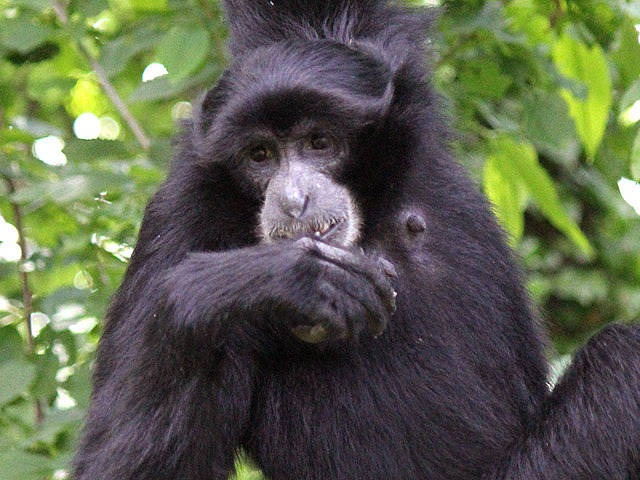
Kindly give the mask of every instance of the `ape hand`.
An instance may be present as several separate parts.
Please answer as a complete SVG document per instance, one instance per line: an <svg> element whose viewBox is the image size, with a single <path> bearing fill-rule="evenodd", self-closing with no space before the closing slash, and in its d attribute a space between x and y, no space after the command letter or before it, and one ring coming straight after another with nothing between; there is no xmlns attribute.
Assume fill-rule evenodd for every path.
<svg viewBox="0 0 640 480"><path fill-rule="evenodd" d="M293 327L291 331L300 340L310 343L320 343L326 341L358 337L365 328L372 336L378 336L383 332L396 308L396 293L390 280L398 277L393 265L381 256L365 254L361 249L346 249L309 238L304 238L296 241L296 246L301 247L305 252L303 264L310 280L309 288L311 292L298 307L303 316L302 323Z"/></svg>

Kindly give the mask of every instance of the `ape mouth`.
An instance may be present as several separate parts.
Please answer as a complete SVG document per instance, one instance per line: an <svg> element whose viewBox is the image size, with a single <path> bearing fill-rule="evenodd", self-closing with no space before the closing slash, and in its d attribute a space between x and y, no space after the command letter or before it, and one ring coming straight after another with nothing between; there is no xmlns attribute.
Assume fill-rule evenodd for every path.
<svg viewBox="0 0 640 480"><path fill-rule="evenodd" d="M338 227L343 221L342 219L332 219L322 224L319 229L314 228L313 233L314 237L323 238L330 236Z"/></svg>
<svg viewBox="0 0 640 480"><path fill-rule="evenodd" d="M301 236L307 235L311 235L317 238L324 239L328 238L339 229L339 228L347 219L337 217L326 219L317 219L307 223L295 222L288 225L280 226L272 230L270 234L270 238L289 239L295 239Z"/></svg>

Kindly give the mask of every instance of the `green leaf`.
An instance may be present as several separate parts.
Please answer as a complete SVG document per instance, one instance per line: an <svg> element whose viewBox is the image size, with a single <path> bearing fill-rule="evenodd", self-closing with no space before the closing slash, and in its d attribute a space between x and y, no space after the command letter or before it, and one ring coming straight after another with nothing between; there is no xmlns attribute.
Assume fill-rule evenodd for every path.
<svg viewBox="0 0 640 480"><path fill-rule="evenodd" d="M181 25L173 27L166 35L158 46L156 53L157 60L164 65L169 73L168 76L170 83L175 84L186 78L200 66L209 53L209 34L204 28L198 25L194 26Z"/></svg>
<svg viewBox="0 0 640 480"><path fill-rule="evenodd" d="M11 127L13 128L7 128L0 130L0 140L6 143L11 142L16 142L29 144L38 138L27 132L18 128Z"/></svg>
<svg viewBox="0 0 640 480"><path fill-rule="evenodd" d="M128 178L123 175L110 174L93 170L92 175L70 175L60 180L54 181L37 182L19 190L11 197L16 202L22 204L34 202L41 204L42 201L49 201L58 205L62 205L77 200L83 200L88 201L92 200L102 191L109 190L121 180Z"/></svg>
<svg viewBox="0 0 640 480"><path fill-rule="evenodd" d="M31 276L34 286L41 295L48 295L61 288L67 288L73 285L73 281L77 273L82 270L82 265L73 263L65 263L52 267L46 270L33 272ZM86 238L83 243L89 241Z"/></svg>
<svg viewBox="0 0 640 480"><path fill-rule="evenodd" d="M84 418L83 412L76 408L65 410L54 410L47 414L42 423L38 427L37 431L30 438L31 441L43 441L49 443L54 442L58 433L66 431L76 431L80 429Z"/></svg>
<svg viewBox="0 0 640 480"><path fill-rule="evenodd" d="M199 86L203 86L217 76L218 76L220 69L218 65L212 65L205 68L196 75L178 84L174 84L168 80L167 75L141 84L133 91L128 99L130 103L149 101L173 98L188 89Z"/></svg>
<svg viewBox="0 0 640 480"><path fill-rule="evenodd" d="M235 462L235 471L229 480L265 480L265 478L261 471L250 461L244 452L240 452L240 454L236 457Z"/></svg>
<svg viewBox="0 0 640 480"><path fill-rule="evenodd" d="M18 18L4 21L0 30L0 43L8 48L24 54L29 52L49 38L53 32L52 28L21 18Z"/></svg>
<svg viewBox="0 0 640 480"><path fill-rule="evenodd" d="M90 402L92 381L91 371L88 363L84 363L76 366L74 374L69 377L64 384L64 387L76 401L79 407L83 409L87 408Z"/></svg>
<svg viewBox="0 0 640 480"><path fill-rule="evenodd" d="M25 345L22 338L15 327L11 325L0 328L0 364L9 360L20 359L23 355Z"/></svg>
<svg viewBox="0 0 640 480"><path fill-rule="evenodd" d="M3 379L0 383L0 405L5 404L26 392L29 386L33 381L36 370L34 366L22 360L16 359L11 359L0 364L0 379Z"/></svg>
<svg viewBox="0 0 640 480"><path fill-rule="evenodd" d="M521 205L521 183L518 178L509 175L509 171L504 172L501 167L502 163L499 157L492 155L487 160L483 173L483 182L484 192L493 206L496 215L500 223L510 235L511 240L516 243L521 239L524 228L524 224L523 209Z"/></svg>
<svg viewBox="0 0 640 480"><path fill-rule="evenodd" d="M74 12L81 12L84 17L93 17L99 14L103 11L109 8L107 0L73 0L70 9Z"/></svg>
<svg viewBox="0 0 640 480"><path fill-rule="evenodd" d="M39 184L34 184L18 191L12 196L12 200L18 203L26 203L45 199L60 204L66 203L81 198L87 198L91 196L91 185L90 178L84 175L75 175L58 182L47 182Z"/></svg>
<svg viewBox="0 0 640 480"><path fill-rule="evenodd" d="M149 11L160 11L166 9L167 5L167 0L132 0L131 3L134 9L138 10Z"/></svg>
<svg viewBox="0 0 640 480"><path fill-rule="evenodd" d="M111 77L118 74L126 68L128 62L136 55L155 46L161 38L161 35L153 31L149 28L142 27L129 34L121 36L110 42L104 47L100 61L108 76Z"/></svg>
<svg viewBox="0 0 640 480"><path fill-rule="evenodd" d="M512 81L510 77L503 74L495 63L490 63L485 61L466 64L465 68L459 74L460 80L466 92L470 95L478 97L498 98L502 98L505 92L509 87Z"/></svg>
<svg viewBox="0 0 640 480"><path fill-rule="evenodd" d="M573 122L568 114L567 107L558 95L548 93L543 90L535 89L522 99L523 110L521 126L523 132L527 137L542 152L566 163L573 163L579 153L579 144Z"/></svg>
<svg viewBox="0 0 640 480"><path fill-rule="evenodd" d="M552 50L553 60L559 72L566 77L584 83L588 89L588 93L585 99L578 98L567 89L563 89L561 93L569 108L569 114L573 118L578 135L589 157L594 158L603 137L611 104L611 83L606 59L602 50L599 45L595 44L590 48L580 41L573 38L569 33L565 32L555 43Z"/></svg>
<svg viewBox="0 0 640 480"><path fill-rule="evenodd" d="M632 82L637 79L640 74L640 45L638 42L638 33L635 28L635 22L627 21L620 29L617 33L617 40L615 43L615 50L611 53L611 57L617 66L623 81L623 85L628 85ZM640 2L636 2L638 10L640 11ZM624 6L627 2L620 2Z"/></svg>
<svg viewBox="0 0 640 480"><path fill-rule="evenodd" d="M514 30L524 32L527 36L531 45L549 43L552 36L550 21L548 17L539 12L540 6L533 0L514 0L505 5L505 10L507 11L511 25Z"/></svg>
<svg viewBox="0 0 640 480"><path fill-rule="evenodd" d="M35 398L39 398L46 399L55 396L57 387L56 374L59 367L59 362L57 356L50 351L37 357L35 381L31 388L31 392Z"/></svg>
<svg viewBox="0 0 640 480"><path fill-rule="evenodd" d="M49 6L48 0L12 0L12 4L15 6L21 6L30 9L34 10L39 11Z"/></svg>
<svg viewBox="0 0 640 480"><path fill-rule="evenodd" d="M640 181L640 130L636 136L634 142L632 150L631 159L630 169L632 177L635 181Z"/></svg>
<svg viewBox="0 0 640 480"><path fill-rule="evenodd" d="M632 84L623 95L619 103L619 108L621 112L623 112L635 104L636 101L640 100L640 79L632 83Z"/></svg>
<svg viewBox="0 0 640 480"><path fill-rule="evenodd" d="M529 143L518 142L508 136L501 136L491 141L492 153L491 158L498 162L501 173L512 182L520 181L546 218L557 228L561 231L579 247L585 255L590 256L594 253L587 239L576 224L569 216L563 208L552 181L546 171L540 166L535 149Z"/></svg>
<svg viewBox="0 0 640 480"><path fill-rule="evenodd" d="M497 36L504 34L505 24L504 11L504 7L499 1L487 1L482 4L481 10L473 10L468 14L461 16L457 21L451 32L458 36L472 34L476 33L479 30L485 30L492 33Z"/></svg>
<svg viewBox="0 0 640 480"><path fill-rule="evenodd" d="M132 152L126 148L122 142L114 140L88 140L72 139L66 145L63 151L71 161L92 161L105 158L122 159L132 156Z"/></svg>
<svg viewBox="0 0 640 480"><path fill-rule="evenodd" d="M12 120L13 126L16 127L24 132L37 138L49 135L59 136L59 137L63 136L62 130L56 126L44 121L31 117L17 117Z"/></svg>
<svg viewBox="0 0 640 480"><path fill-rule="evenodd" d="M576 301L585 307L605 300L609 294L610 283L603 272L596 270L581 270L568 267L553 278L554 288L554 293L557 297L564 298Z"/></svg>
<svg viewBox="0 0 640 480"><path fill-rule="evenodd" d="M45 456L14 449L3 452L0 456L0 480L40 480L49 476L55 469L55 465L53 465L51 459Z"/></svg>

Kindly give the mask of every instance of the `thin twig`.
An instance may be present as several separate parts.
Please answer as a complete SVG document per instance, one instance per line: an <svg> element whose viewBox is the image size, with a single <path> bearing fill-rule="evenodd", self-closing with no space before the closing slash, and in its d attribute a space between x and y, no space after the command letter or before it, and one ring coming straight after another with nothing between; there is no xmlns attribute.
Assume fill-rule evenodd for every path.
<svg viewBox="0 0 640 480"><path fill-rule="evenodd" d="M104 91L129 127L144 150L149 150L151 143L144 131L114 87L103 68L97 60L86 48L79 39L75 38L69 27L69 19L65 7L57 0L49 0L58 19L65 28L75 43L78 49L88 62L96 75Z"/></svg>
<svg viewBox="0 0 640 480"><path fill-rule="evenodd" d="M550 24L552 28L555 28L565 14L565 10L563 7L561 0L554 0L554 9L551 13L549 17Z"/></svg>
<svg viewBox="0 0 640 480"><path fill-rule="evenodd" d="M23 213L19 204L11 200L11 196L16 192L16 188L15 181L9 175L1 174L6 184L9 197L9 203L13 211L14 223L19 235L18 242L21 250L21 254L18 269L22 287L22 299L25 323L27 330L28 353L32 355L35 351L35 345L31 318L33 311L33 294L30 286L28 274L26 267L28 256L26 239L23 220ZM39 424L44 420L44 414L42 404L40 400L36 398L35 405L36 422Z"/></svg>

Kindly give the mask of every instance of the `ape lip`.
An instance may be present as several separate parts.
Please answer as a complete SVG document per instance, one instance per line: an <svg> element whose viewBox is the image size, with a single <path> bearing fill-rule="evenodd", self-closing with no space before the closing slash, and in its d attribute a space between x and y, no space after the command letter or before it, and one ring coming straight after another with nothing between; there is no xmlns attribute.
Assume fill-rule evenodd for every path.
<svg viewBox="0 0 640 480"><path fill-rule="evenodd" d="M338 226L345 222L345 218L330 218L332 219L317 221L313 221L309 224L305 225L300 224L296 224L279 228L273 232L272 237L293 239L308 234L312 234L314 237L324 239L330 236L333 232L337 230Z"/></svg>

